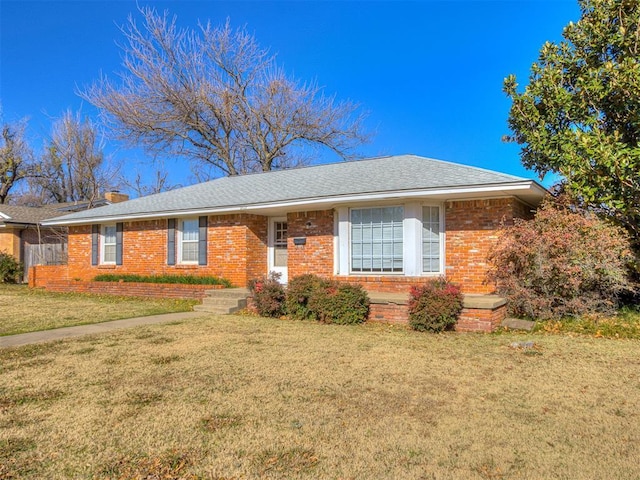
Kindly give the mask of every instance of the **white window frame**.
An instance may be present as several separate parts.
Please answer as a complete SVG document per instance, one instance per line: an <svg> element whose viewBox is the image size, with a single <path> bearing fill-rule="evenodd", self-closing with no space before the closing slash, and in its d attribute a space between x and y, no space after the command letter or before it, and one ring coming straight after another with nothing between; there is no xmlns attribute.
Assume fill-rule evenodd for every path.
<svg viewBox="0 0 640 480"><path fill-rule="evenodd" d="M419 263L419 267L422 275L427 276L440 276L444 275L445 236L444 211L442 205L425 203L420 206L421 219L420 232L420 241L419 246L420 250ZM424 255L423 248L424 248L423 227L424 223L423 212L424 207L438 207L438 218L439 230L438 234L439 238L439 250L438 254L439 266L438 271L434 272L428 272L424 271L423 259Z"/></svg>
<svg viewBox="0 0 640 480"><path fill-rule="evenodd" d="M116 224L102 224L100 231L100 264L105 265L115 265L117 256L117 228ZM113 246L114 252L113 250L114 256L112 261L107 261L105 257L106 253L106 246ZM114 238L113 243L107 243L107 228L113 228L114 233L113 238Z"/></svg>
<svg viewBox="0 0 640 480"><path fill-rule="evenodd" d="M349 276L405 276L409 277L428 276L441 276L445 274L445 250L446 240L444 210L442 203L428 202L408 202L403 204L366 204L340 207L336 208L335 243L335 253L334 270L336 275ZM404 210L403 227L403 272L366 272L352 271L351 266L351 209L357 209L391 207L401 206ZM423 243L422 233L423 221L423 207L439 207L440 241L439 272L423 272L423 261L422 257Z"/></svg>
<svg viewBox="0 0 640 480"><path fill-rule="evenodd" d="M199 218L189 218L179 219L178 224L176 241L177 245L176 251L177 255L177 264L186 265L198 265L199 247L200 234L199 229ZM196 256L195 260L183 260L183 247L185 242L188 243L196 243ZM194 240L184 240L184 222L195 222L197 238Z"/></svg>
<svg viewBox="0 0 640 480"><path fill-rule="evenodd" d="M354 233L352 220L354 211L360 211L380 209L402 209L402 220L400 221L402 228L402 238L401 242L402 258L402 263L401 270L389 271L383 271L385 258L384 253L380 252L381 270L372 270L368 271L358 270L354 270L353 261L353 243L354 239L350 237L349 246L350 273L356 275L403 275L405 269L404 265L405 251L405 230L404 225L405 211L403 205L390 205L386 206L377 206L355 207L349 209L350 234ZM391 262L391 269L395 268L395 253L392 253L390 258ZM377 257L372 252L370 260L372 264ZM395 240L391 240L391 246L395 252ZM385 247L381 237L381 248Z"/></svg>

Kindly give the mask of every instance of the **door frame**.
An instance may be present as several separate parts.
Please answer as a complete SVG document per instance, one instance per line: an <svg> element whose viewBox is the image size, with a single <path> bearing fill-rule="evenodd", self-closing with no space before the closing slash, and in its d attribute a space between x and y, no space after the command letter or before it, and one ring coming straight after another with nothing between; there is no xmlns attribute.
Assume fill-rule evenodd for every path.
<svg viewBox="0 0 640 480"><path fill-rule="evenodd" d="M269 217L268 228L268 237L267 260L268 273L275 272L281 274L280 279L280 283L287 284L288 280L288 265L283 267L278 267L274 266L275 248L275 223L280 222L287 222L287 216L278 216L276 217Z"/></svg>

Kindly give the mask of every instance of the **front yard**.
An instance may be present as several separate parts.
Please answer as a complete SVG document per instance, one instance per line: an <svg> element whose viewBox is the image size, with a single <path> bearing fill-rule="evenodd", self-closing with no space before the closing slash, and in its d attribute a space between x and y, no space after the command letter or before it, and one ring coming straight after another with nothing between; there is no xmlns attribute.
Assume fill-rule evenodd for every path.
<svg viewBox="0 0 640 480"><path fill-rule="evenodd" d="M36 289L30 289L24 285L14 285L0 284L0 336L85 324L172 312L189 311L196 302L188 300L147 300L131 298L77 294L58 294Z"/></svg>
<svg viewBox="0 0 640 480"><path fill-rule="evenodd" d="M51 344L0 350L0 478L341 478L533 479L548 478L595 479L636 479L640 477L640 341L538 334L457 334L429 335L380 324L350 327L237 316L211 316L185 323L152 326ZM536 347L529 349L510 348L511 342L533 340Z"/></svg>

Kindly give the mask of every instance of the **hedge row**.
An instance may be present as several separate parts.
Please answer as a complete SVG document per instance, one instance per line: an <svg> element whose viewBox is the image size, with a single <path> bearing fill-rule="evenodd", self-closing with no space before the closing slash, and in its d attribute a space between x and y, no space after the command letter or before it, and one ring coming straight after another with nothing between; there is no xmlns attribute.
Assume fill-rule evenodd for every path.
<svg viewBox="0 0 640 480"><path fill-rule="evenodd" d="M95 277L93 281L102 282L127 282L150 283L175 284L206 285L221 285L226 288L230 288L234 285L227 279L213 276L176 275L146 275L124 274L100 274Z"/></svg>

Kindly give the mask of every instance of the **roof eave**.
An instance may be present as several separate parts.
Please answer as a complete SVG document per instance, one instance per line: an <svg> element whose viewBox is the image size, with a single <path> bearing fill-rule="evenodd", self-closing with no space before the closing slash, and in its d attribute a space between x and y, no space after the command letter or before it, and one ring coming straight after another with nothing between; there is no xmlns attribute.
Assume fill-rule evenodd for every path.
<svg viewBox="0 0 640 480"><path fill-rule="evenodd" d="M403 199L415 197L439 197L443 199L448 196L453 197L466 194L508 195L517 197L523 195L534 198L541 198L547 193L546 189L532 179L514 182L485 185L475 185L429 189L388 191L341 195L322 197L296 199L279 202L269 202L246 205L231 205L222 207L193 209L171 210L156 212L142 212L133 214L107 215L66 220L62 217L55 218L40 222L45 226L59 226L82 225L111 222L205 215L244 213L259 213L264 210L311 207L315 209L324 206L357 202L361 202L390 199Z"/></svg>

